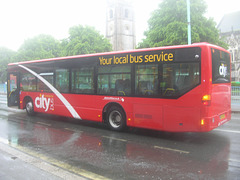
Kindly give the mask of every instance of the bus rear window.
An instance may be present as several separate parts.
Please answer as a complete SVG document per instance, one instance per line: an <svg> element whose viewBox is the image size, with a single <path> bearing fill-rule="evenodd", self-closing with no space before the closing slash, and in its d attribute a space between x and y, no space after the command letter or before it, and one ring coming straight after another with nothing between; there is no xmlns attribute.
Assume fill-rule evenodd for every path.
<svg viewBox="0 0 240 180"><path fill-rule="evenodd" d="M213 84L220 83L229 83L230 81L230 55L228 53L215 49L212 48L212 82Z"/></svg>

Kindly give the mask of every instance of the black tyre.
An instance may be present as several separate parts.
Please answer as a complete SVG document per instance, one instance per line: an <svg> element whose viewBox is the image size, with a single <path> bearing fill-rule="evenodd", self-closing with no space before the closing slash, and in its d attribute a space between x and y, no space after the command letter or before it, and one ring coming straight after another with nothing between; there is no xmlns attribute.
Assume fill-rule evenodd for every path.
<svg viewBox="0 0 240 180"><path fill-rule="evenodd" d="M122 108L121 108L117 106L112 106L108 109L107 116L107 122L110 128L115 131L120 131L124 130L124 129L126 126L126 116Z"/></svg>
<svg viewBox="0 0 240 180"><path fill-rule="evenodd" d="M29 116L31 116L35 115L33 102L32 101L30 98L26 103L26 111Z"/></svg>

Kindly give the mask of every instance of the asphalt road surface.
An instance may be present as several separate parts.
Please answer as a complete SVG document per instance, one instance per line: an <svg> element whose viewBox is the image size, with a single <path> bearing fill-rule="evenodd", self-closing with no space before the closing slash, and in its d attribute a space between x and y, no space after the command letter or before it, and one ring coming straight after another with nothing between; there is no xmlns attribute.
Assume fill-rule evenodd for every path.
<svg viewBox="0 0 240 180"><path fill-rule="evenodd" d="M4 168L0 163L0 179L15 179L12 173L20 173L19 166L26 171L26 179L30 179L34 175L40 179L150 179L220 179L240 180L240 114L232 114L232 120L220 127L208 133L171 133L132 128L124 132L120 133L111 131L104 125L97 123L75 120L63 117L38 114L34 117L30 117L26 115L25 111L9 108L6 106L6 97L0 94L0 161L4 162Z"/></svg>

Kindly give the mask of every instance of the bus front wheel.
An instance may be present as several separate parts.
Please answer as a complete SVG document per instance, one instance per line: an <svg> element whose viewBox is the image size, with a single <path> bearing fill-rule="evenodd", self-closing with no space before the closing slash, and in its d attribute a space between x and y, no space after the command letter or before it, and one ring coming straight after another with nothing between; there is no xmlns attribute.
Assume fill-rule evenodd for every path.
<svg viewBox="0 0 240 180"><path fill-rule="evenodd" d="M122 108L121 108L117 106L111 106L108 111L107 114L107 122L110 128L115 131L122 131L126 126L126 116Z"/></svg>
<svg viewBox="0 0 240 180"><path fill-rule="evenodd" d="M31 116L35 115L33 102L31 101L33 100L29 99L26 104L26 111L29 116Z"/></svg>

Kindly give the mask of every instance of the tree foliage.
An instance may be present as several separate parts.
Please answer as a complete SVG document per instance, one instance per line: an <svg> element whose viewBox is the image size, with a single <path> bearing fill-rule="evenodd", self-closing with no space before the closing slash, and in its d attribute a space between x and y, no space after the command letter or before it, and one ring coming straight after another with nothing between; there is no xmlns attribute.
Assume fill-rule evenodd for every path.
<svg viewBox="0 0 240 180"><path fill-rule="evenodd" d="M7 77L6 77L7 75L6 74L7 64L13 61L13 58L15 55L17 53L9 49L4 47L0 47L0 83L2 83L6 81Z"/></svg>
<svg viewBox="0 0 240 180"><path fill-rule="evenodd" d="M15 56L16 61L34 60L38 59L42 59L49 58L58 57L60 53L60 42L50 35L49 35L42 34L26 40L25 40L23 44L20 48L16 57Z"/></svg>
<svg viewBox="0 0 240 180"><path fill-rule="evenodd" d="M112 47L109 41L102 35L92 27L88 26L85 27L81 25L69 28L69 38L64 40L63 40L62 44L64 56L75 55L82 54L86 54L104 52L111 51Z"/></svg>
<svg viewBox="0 0 240 180"><path fill-rule="evenodd" d="M51 58L62 56L66 56L84 54L112 51L112 47L109 41L105 38L97 31L92 27L86 26L86 27L79 25L80 26L75 26L69 29L69 38L65 39L61 41L56 39L50 35L41 34L29 39L25 40L17 52L15 52L3 47L0 47L0 73L1 81L4 82L6 81L6 72L7 64L11 62L15 62L31 60Z"/></svg>
<svg viewBox="0 0 240 180"><path fill-rule="evenodd" d="M161 46L176 45L187 44L188 40L187 30L188 26L187 21L187 7L186 0L163 0L159 7L152 14L148 22L149 29L145 33L146 38L139 44L139 48L154 47ZM212 18L207 19L204 15L207 9L207 6L204 0L195 0L191 2L190 10L191 8L191 25L192 43L199 42L207 42L225 47L226 48L227 46L224 42L220 40L218 31L216 27L216 24Z"/></svg>

